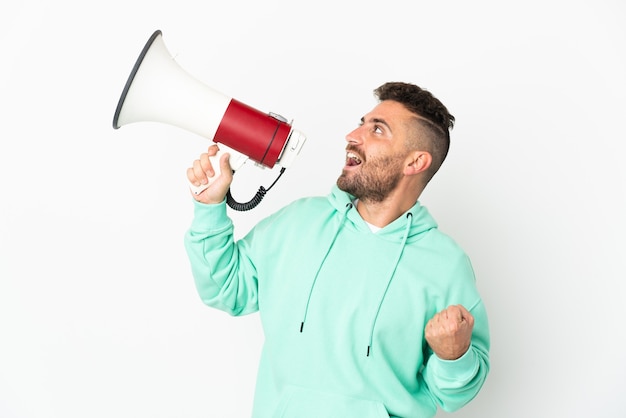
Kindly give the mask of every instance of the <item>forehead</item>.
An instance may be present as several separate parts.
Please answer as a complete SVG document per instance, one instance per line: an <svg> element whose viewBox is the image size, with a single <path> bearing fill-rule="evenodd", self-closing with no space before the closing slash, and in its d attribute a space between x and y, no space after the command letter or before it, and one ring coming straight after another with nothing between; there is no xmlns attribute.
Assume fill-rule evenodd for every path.
<svg viewBox="0 0 626 418"><path fill-rule="evenodd" d="M409 111L404 105L399 102L389 100L385 100L376 105L372 110L363 117L364 122L366 122L379 119L384 121L390 125L401 123L402 124L409 122L417 116Z"/></svg>

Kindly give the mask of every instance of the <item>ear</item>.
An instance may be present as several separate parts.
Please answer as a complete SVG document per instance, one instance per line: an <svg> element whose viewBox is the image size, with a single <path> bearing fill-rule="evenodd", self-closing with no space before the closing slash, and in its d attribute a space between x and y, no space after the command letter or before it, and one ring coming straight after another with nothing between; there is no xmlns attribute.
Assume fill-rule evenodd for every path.
<svg viewBox="0 0 626 418"><path fill-rule="evenodd" d="M406 175L415 175L425 171L429 168L432 162L432 157L430 153L425 151L415 151L409 155L407 163L405 166L404 173Z"/></svg>

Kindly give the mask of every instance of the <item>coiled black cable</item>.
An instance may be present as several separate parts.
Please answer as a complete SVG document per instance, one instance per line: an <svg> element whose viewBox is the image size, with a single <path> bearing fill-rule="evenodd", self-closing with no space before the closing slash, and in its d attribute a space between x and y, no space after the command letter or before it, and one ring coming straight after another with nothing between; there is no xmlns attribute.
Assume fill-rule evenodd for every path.
<svg viewBox="0 0 626 418"><path fill-rule="evenodd" d="M226 199L228 206L235 210L240 211L247 211L252 209L256 207L263 199L268 191L273 187L284 172L286 168L282 167L279 174L272 184L266 189L264 186L260 186L254 197L250 201L243 203L236 201L232 196L230 188L227 192Z"/></svg>

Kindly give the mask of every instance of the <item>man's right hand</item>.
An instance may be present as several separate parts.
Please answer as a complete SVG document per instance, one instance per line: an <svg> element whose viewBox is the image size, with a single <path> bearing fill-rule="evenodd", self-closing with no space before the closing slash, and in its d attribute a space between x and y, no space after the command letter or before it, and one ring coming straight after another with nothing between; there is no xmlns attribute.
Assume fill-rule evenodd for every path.
<svg viewBox="0 0 626 418"><path fill-rule="evenodd" d="M205 204L215 204L220 203L224 200L233 179L233 174L229 162L229 153L224 153L221 157L219 163L221 172L215 179L211 179L210 186L198 194L190 191L194 199ZM210 157L215 156L219 150L217 145L213 144L208 148L207 152L200 155L199 159L194 161L192 167L187 169L187 175L189 182L197 187L205 185L209 183L209 179L213 177L215 173Z"/></svg>

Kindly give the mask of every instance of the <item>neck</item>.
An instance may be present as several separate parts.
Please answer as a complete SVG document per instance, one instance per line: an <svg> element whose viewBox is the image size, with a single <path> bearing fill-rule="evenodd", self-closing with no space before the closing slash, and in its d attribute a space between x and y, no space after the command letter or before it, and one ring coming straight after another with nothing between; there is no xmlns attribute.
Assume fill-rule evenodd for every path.
<svg viewBox="0 0 626 418"><path fill-rule="evenodd" d="M356 208L362 218L367 222L378 227L382 228L394 221L415 205L419 196L414 194L396 190L382 201L376 202L366 199L359 199Z"/></svg>

